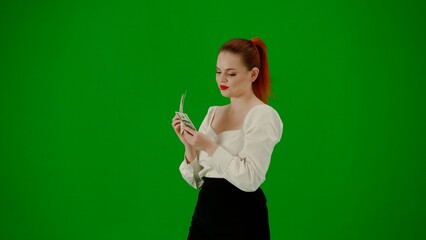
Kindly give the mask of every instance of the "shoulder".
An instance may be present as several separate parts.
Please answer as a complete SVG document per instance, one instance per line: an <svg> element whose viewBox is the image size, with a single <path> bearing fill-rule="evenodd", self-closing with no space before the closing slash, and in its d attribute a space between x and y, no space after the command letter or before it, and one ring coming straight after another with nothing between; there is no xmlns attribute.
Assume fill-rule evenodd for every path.
<svg viewBox="0 0 426 240"><path fill-rule="evenodd" d="M216 109L220 107L221 106L210 106L209 108L208 106L207 115L208 116L209 116L213 114L216 110Z"/></svg>
<svg viewBox="0 0 426 240"><path fill-rule="evenodd" d="M206 132L208 127L210 124L212 118L214 114L216 109L219 106L211 106L209 107L208 107L206 115L205 115L203 120L200 126L199 131L204 133Z"/></svg>
<svg viewBox="0 0 426 240"><path fill-rule="evenodd" d="M209 107L207 112L207 116L213 116L215 112L216 112L220 111L219 112L224 110L228 105L223 105L225 106L211 106Z"/></svg>
<svg viewBox="0 0 426 240"><path fill-rule="evenodd" d="M265 104L260 104L256 105L250 109L246 116L247 120L253 119L257 119L257 118L261 119L266 118L271 118L276 119L276 118L280 119L280 117L278 113L272 106Z"/></svg>
<svg viewBox="0 0 426 240"><path fill-rule="evenodd" d="M209 111L212 110L218 109L219 111L219 109L222 110L229 106L229 103L228 105L216 106L211 106L209 107Z"/></svg>
<svg viewBox="0 0 426 240"><path fill-rule="evenodd" d="M207 112L205 116L205 120L209 122L210 122L210 120L214 115L217 109L221 107L219 106L210 106L209 108L208 106Z"/></svg>
<svg viewBox="0 0 426 240"><path fill-rule="evenodd" d="M278 112L272 107L270 105L264 104L260 104L253 107L249 111L246 116L243 126L243 128L258 127L262 128L267 127L271 127L281 129L283 128L283 124Z"/></svg>

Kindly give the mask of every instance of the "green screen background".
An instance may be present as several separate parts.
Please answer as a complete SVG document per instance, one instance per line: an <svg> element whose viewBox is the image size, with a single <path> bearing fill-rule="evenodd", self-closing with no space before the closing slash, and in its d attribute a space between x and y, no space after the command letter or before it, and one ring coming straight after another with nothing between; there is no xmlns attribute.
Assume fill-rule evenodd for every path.
<svg viewBox="0 0 426 240"><path fill-rule="evenodd" d="M282 140L276 147L263 189L267 195L272 239L426 239L425 138L425 5L419 1L228 1L219 0L214 2L186 1L50 1L9 1L0 3L0 239L185 239L198 194L181 178L178 167L183 159L183 148L171 128L171 121L182 93L188 89L185 109L195 124L200 124L209 106L227 104L228 100L221 96L215 83L215 67L218 48L226 41L235 37L249 38L258 36L267 43L274 96L269 102L279 113L285 126Z"/></svg>

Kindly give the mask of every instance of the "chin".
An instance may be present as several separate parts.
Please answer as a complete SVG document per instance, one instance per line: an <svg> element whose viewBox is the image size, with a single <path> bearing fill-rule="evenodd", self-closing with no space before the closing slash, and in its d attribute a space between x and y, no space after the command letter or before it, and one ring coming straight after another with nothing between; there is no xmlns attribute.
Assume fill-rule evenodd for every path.
<svg viewBox="0 0 426 240"><path fill-rule="evenodd" d="M230 97L230 94L229 93L225 93L221 91L221 95L228 98Z"/></svg>

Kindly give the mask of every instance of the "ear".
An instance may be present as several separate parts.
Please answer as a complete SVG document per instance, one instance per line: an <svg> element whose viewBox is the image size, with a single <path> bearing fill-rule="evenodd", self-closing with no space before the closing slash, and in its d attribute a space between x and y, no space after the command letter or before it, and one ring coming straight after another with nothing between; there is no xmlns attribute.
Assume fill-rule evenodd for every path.
<svg viewBox="0 0 426 240"><path fill-rule="evenodd" d="M257 78L259 74L259 69L256 67L254 67L250 72L250 78L253 83Z"/></svg>

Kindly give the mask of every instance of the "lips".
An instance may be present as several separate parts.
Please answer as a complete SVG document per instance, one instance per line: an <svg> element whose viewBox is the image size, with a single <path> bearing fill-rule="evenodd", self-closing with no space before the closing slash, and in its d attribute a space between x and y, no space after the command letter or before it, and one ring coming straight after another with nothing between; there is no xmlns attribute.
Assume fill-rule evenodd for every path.
<svg viewBox="0 0 426 240"><path fill-rule="evenodd" d="M220 89L223 90L225 90L229 88L229 87L224 85L220 85Z"/></svg>

